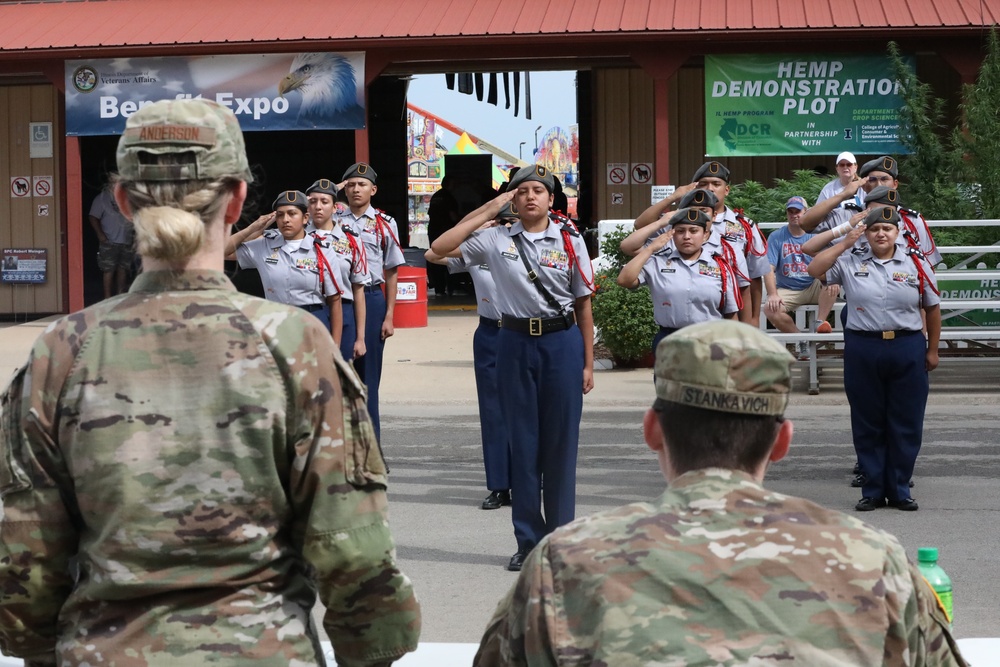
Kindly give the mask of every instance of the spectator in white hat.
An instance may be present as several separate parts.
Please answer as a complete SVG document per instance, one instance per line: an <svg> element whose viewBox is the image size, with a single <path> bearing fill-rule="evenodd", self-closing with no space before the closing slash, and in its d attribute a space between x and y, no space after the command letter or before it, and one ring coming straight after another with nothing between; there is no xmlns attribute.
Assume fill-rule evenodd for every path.
<svg viewBox="0 0 1000 667"><path fill-rule="evenodd" d="M837 156L836 167L837 177L829 182L821 191L814 206L802 216L801 225L806 232L819 233L848 221L853 214L863 208L863 195L858 195L859 187L861 183L857 176L858 165L854 154L845 150ZM854 210L853 205L859 206Z"/></svg>

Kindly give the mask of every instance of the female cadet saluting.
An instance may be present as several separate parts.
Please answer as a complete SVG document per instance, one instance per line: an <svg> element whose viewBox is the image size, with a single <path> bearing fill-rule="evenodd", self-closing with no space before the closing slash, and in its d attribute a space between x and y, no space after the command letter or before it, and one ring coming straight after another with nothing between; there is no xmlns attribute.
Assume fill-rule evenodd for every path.
<svg viewBox="0 0 1000 667"><path fill-rule="evenodd" d="M262 216L246 228L231 235L226 244L226 258L236 258L241 268L256 268L260 274L267 299L299 307L312 313L328 327L339 347L342 330L342 313L339 286L322 250L326 243L305 233L307 197L299 191L289 190L280 194L273 203L273 214ZM277 230L263 231L272 220L277 224Z"/></svg>
<svg viewBox="0 0 1000 667"><path fill-rule="evenodd" d="M938 291L933 270L920 252L896 245L901 217L893 207L879 207L868 212L863 222L835 245L819 253L808 267L809 275L843 287L849 313L845 329L845 389L850 403L853 440L860 465L867 475L856 511L870 511L888 504L906 512L918 510L917 502L910 497L909 482L922 439L923 418L929 387L928 372L937 367L941 320ZM927 338L922 335L921 309L926 314ZM853 248L863 233L869 247Z"/></svg>
<svg viewBox="0 0 1000 667"><path fill-rule="evenodd" d="M341 291L343 322L340 348L342 356L347 360L364 356L366 350L365 341L366 306L363 287L370 281L367 268L366 254L357 233L341 224L340 217L334 218L338 186L328 179L319 179L306 190L311 221L305 231L319 237L327 243L325 254L334 272Z"/></svg>
<svg viewBox="0 0 1000 667"><path fill-rule="evenodd" d="M660 233L649 243L645 244L620 272L617 281L619 285L632 289L643 283L649 285L654 311L654 319L660 328L653 340L653 352L664 337L687 325L717 319L735 319L742 306L735 271L723 257L705 245L711 218L702 211L688 208L677 211L670 220L672 233ZM659 230L657 226L649 225L632 234L640 243Z"/></svg>
<svg viewBox="0 0 1000 667"><path fill-rule="evenodd" d="M444 257L459 247L467 263L488 263L497 288L497 297L502 315L497 354L499 403L510 428L512 519L518 548L507 566L512 571L520 570L527 553L549 532L574 519L576 463L583 395L593 388L593 324L590 299L593 289L593 272L583 239L569 222L549 222L554 180L547 168L537 165L520 169L504 193L473 212L432 244L433 253ZM500 226L475 233L484 223L497 217L510 201L519 220L509 228Z"/></svg>

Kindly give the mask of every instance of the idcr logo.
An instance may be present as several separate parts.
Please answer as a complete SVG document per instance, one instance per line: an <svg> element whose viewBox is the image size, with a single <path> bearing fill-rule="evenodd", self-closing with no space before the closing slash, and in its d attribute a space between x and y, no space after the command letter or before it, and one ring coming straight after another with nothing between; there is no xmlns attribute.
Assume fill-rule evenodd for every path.
<svg viewBox="0 0 1000 667"><path fill-rule="evenodd" d="M719 135L722 139L729 150L735 150L740 137L747 136L770 136L770 124L766 123L750 123L748 124L740 123L734 118L727 118L723 123L719 131Z"/></svg>

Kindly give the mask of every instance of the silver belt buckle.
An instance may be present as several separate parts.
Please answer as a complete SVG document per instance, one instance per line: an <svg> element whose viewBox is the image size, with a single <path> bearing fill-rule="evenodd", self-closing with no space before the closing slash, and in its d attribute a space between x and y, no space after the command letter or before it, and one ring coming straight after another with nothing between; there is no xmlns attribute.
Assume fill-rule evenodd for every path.
<svg viewBox="0 0 1000 667"><path fill-rule="evenodd" d="M543 332L542 331L542 318L538 317L529 318L529 334L533 336L541 336Z"/></svg>
<svg viewBox="0 0 1000 667"><path fill-rule="evenodd" d="M895 337L895 331L883 331L882 334L882 339L885 340L893 340Z"/></svg>

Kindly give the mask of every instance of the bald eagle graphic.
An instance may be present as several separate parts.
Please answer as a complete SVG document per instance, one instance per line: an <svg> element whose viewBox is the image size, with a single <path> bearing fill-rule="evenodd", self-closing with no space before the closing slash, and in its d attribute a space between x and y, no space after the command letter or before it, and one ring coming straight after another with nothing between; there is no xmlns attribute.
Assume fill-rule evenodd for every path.
<svg viewBox="0 0 1000 667"><path fill-rule="evenodd" d="M332 53L301 53L294 58L289 73L278 83L278 93L283 97L291 91L298 91L302 97L298 118L300 122L328 125L335 119L337 127L360 128L365 126L364 109L357 103L356 74L353 67L347 59L340 55Z"/></svg>

